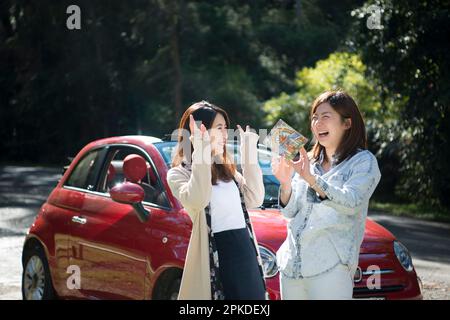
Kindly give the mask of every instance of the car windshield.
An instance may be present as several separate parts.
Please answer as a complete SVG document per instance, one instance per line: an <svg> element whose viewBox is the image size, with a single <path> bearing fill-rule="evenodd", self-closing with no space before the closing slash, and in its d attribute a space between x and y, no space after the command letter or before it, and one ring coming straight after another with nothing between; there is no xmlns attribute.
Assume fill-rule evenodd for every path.
<svg viewBox="0 0 450 320"><path fill-rule="evenodd" d="M263 179L265 190L264 207L276 207L278 203L278 197L279 181L272 175L271 168L271 153L262 145L258 145L258 159L263 175ZM157 149L158 149L169 168L171 167L172 158L175 152L176 142L172 141L155 143L154 144ZM240 164L240 159L239 146L236 144L230 143L226 145L229 153L234 155L235 163ZM238 167L240 169L239 164Z"/></svg>

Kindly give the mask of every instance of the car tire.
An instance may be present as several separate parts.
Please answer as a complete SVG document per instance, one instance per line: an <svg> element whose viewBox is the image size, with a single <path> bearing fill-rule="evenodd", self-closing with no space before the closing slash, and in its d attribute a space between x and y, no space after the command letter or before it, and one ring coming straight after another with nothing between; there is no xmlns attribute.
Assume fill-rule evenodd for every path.
<svg viewBox="0 0 450 320"><path fill-rule="evenodd" d="M152 296L152 300L177 300L181 282L182 271L178 270L170 270L162 274L155 285L155 289Z"/></svg>
<svg viewBox="0 0 450 320"><path fill-rule="evenodd" d="M23 300L51 300L56 299L56 294L53 286L47 259L43 248L39 245L35 244L25 249L23 262L24 260L22 276L22 296Z"/></svg>
<svg viewBox="0 0 450 320"><path fill-rule="evenodd" d="M177 278L173 280L169 286L167 292L166 300L177 300L181 283L181 279L179 278Z"/></svg>

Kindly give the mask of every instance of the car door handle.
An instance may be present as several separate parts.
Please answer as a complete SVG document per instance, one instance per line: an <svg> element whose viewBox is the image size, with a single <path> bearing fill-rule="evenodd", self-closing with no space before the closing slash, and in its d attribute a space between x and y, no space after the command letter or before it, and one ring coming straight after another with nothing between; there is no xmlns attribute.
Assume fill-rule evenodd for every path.
<svg viewBox="0 0 450 320"><path fill-rule="evenodd" d="M82 224L84 225L85 223L86 225L87 219L79 216L75 216L72 218L72 222Z"/></svg>

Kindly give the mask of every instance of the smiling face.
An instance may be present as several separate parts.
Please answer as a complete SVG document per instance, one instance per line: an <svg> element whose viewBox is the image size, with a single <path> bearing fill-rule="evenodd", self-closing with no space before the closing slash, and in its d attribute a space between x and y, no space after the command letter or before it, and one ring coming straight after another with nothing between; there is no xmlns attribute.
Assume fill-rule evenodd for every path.
<svg viewBox="0 0 450 320"><path fill-rule="evenodd" d="M178 145L175 157L173 158L172 165L174 167L181 165L183 161L192 162L192 153L194 149L189 137L192 133L190 131L190 116L192 115L195 121L202 123L208 130L211 142L212 156L214 157L211 169L211 184L216 185L218 180L227 181L231 181L236 173L236 168L232 158L228 156L225 145L228 138L227 131L230 121L228 116L225 110L206 101L200 101L191 105L184 113L180 121L179 128Z"/></svg>
<svg viewBox="0 0 450 320"><path fill-rule="evenodd" d="M346 130L348 130L351 126L351 119L343 119L338 112L337 113L328 102L324 102L317 107L311 118L311 129L317 141L323 146L328 149L336 150L340 144Z"/></svg>
<svg viewBox="0 0 450 320"><path fill-rule="evenodd" d="M220 155L224 153L225 145L228 137L227 132L228 127L225 119L222 114L218 113L217 114L213 122L209 131L210 136L211 140L212 153L215 155Z"/></svg>

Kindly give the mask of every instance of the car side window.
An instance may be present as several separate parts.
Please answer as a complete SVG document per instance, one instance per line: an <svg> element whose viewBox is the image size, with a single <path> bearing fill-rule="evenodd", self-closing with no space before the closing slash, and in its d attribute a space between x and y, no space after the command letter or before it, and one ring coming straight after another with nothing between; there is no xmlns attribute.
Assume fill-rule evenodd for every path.
<svg viewBox="0 0 450 320"><path fill-rule="evenodd" d="M94 190L96 181L96 177L99 169L100 164L100 150L95 150L90 152L81 159L76 166L66 181L64 185L89 190Z"/></svg>
<svg viewBox="0 0 450 320"><path fill-rule="evenodd" d="M123 164L126 157L130 155L137 155L143 157L146 161L147 169L145 175L137 182L144 190L145 195L144 202L148 202L160 206L169 207L168 201L166 195L156 174L156 170L141 151L132 147L121 147L117 148L113 148L107 158L106 165L104 168L104 173L100 179L99 192L105 193L109 194L110 190L117 184L127 181L126 177L123 171Z"/></svg>

